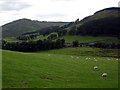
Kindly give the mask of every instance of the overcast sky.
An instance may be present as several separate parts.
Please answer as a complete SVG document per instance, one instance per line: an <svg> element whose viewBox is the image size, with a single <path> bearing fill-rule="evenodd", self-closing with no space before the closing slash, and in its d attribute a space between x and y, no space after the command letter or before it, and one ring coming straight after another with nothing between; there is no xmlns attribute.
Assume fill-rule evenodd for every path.
<svg viewBox="0 0 120 90"><path fill-rule="evenodd" d="M34 20L43 21L73 21L77 19L77 18L81 19L87 16L94 14L94 12L95 12L102 9L110 7L117 7L118 5L119 0L0 0L0 26L7 23L17 19L26 18Z"/></svg>

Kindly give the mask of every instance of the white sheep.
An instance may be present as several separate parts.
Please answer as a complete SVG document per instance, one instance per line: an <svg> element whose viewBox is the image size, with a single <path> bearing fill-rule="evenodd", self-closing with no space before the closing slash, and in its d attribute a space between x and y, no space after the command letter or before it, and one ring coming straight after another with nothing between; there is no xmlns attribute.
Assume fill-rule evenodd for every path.
<svg viewBox="0 0 120 90"><path fill-rule="evenodd" d="M77 59L79 58L78 56Z"/></svg>
<svg viewBox="0 0 120 90"><path fill-rule="evenodd" d="M98 69L98 66L94 66L94 69Z"/></svg>
<svg viewBox="0 0 120 90"><path fill-rule="evenodd" d="M103 77L107 77L108 74L107 73L103 73L102 76Z"/></svg>
<svg viewBox="0 0 120 90"><path fill-rule="evenodd" d="M116 60L118 60L117 58Z"/></svg>
<svg viewBox="0 0 120 90"><path fill-rule="evenodd" d="M73 58L73 56L70 57Z"/></svg>
<svg viewBox="0 0 120 90"><path fill-rule="evenodd" d="M96 61L98 60L93 60Z"/></svg>
<svg viewBox="0 0 120 90"><path fill-rule="evenodd" d="M107 58L107 60L110 60L110 58Z"/></svg>
<svg viewBox="0 0 120 90"><path fill-rule="evenodd" d="M51 56L49 53L48 56Z"/></svg>

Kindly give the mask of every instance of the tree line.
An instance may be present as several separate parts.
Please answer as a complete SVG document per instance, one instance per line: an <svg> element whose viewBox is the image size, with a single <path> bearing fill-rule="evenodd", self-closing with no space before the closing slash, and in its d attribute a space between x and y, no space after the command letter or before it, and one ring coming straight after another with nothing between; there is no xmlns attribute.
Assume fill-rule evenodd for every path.
<svg viewBox="0 0 120 90"><path fill-rule="evenodd" d="M64 43L65 45L65 40L63 39L58 39L55 41L45 39L43 40L34 41L30 41L16 42L8 42L4 40L2 42L2 49L15 51L26 52L30 52L44 50L56 49L60 48L65 47Z"/></svg>
<svg viewBox="0 0 120 90"><path fill-rule="evenodd" d="M71 45L67 45L65 44L65 40L63 39L58 39L55 41L53 41L49 39L43 39L45 40L31 41L15 42L8 42L4 40L2 40L2 49L15 51L26 52L31 52L45 50L57 49L65 47L86 47L101 48L116 49L120 49L120 44L111 43L111 44L104 43L100 42L96 42L91 44L92 43L80 43L76 40L71 43L69 44Z"/></svg>

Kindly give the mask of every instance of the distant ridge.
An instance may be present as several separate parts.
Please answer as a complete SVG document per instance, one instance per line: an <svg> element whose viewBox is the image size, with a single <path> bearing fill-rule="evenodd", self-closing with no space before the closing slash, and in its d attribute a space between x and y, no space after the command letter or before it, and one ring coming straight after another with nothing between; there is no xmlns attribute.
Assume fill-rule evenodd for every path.
<svg viewBox="0 0 120 90"><path fill-rule="evenodd" d="M118 35L116 36L120 35L120 8L118 7L109 7L111 8L106 8L96 12L92 15L86 17L81 20L76 24L75 23L68 27L66 29L79 35L96 35L94 36L98 35L96 36L101 35L112 35L112 36L116 35L114 36ZM74 26L75 30L73 28Z"/></svg>
<svg viewBox="0 0 120 90"><path fill-rule="evenodd" d="M15 35L15 37L20 35L24 33L35 31L39 29L40 29L52 26L62 26L68 23L69 22L54 22L42 21L32 20L24 18L22 19L16 20L12 22L6 24L2 26L3 30L2 35L3 33L3 37L14 37Z"/></svg>
<svg viewBox="0 0 120 90"><path fill-rule="evenodd" d="M86 17L79 21L78 19L77 24L75 20L75 22L68 23L70 22L53 22L41 21L26 19L27 18L17 20L9 23L2 26L3 28L3 37L12 37L16 36L15 37L20 35L26 33L36 32L41 30L43 31L45 27L46 33L48 28L49 31L49 27L54 26L62 26L61 30L62 29L67 30L68 34L70 31L73 36L73 34L76 35L96 35L94 36L103 35L110 35L114 36L113 35L117 36L120 35L120 21L119 23L120 17L120 8L118 7L109 7L111 8L107 8L97 11L92 15Z"/></svg>
<svg viewBox="0 0 120 90"><path fill-rule="evenodd" d="M114 11L118 10L119 12L120 8L120 7L109 7L111 8L106 8L98 11L93 14L95 14L103 11L110 10L116 10Z"/></svg>

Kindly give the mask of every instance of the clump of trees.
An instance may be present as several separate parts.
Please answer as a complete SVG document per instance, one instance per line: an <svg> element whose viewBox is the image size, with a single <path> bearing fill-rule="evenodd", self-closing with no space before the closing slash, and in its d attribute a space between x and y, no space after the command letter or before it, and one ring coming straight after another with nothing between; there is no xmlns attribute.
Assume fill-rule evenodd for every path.
<svg viewBox="0 0 120 90"><path fill-rule="evenodd" d="M77 40L72 42L74 43L72 44L74 48L75 47L79 47L79 42Z"/></svg>
<svg viewBox="0 0 120 90"><path fill-rule="evenodd" d="M63 39L58 39L55 41L44 39L45 40L31 41L15 42L8 42L4 40L2 42L2 49L10 50L14 51L29 52L38 51L43 50L47 50L61 48L65 46L64 43L65 45L65 40Z"/></svg>

